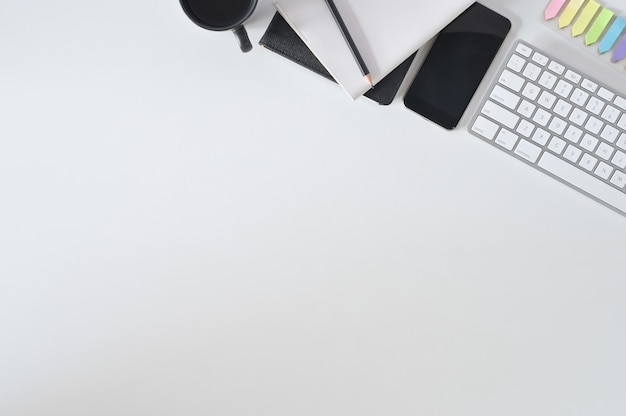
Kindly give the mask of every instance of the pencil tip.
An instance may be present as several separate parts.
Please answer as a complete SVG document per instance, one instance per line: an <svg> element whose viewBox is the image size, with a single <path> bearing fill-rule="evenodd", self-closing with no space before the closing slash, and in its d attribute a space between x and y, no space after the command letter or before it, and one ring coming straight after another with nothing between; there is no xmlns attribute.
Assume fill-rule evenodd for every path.
<svg viewBox="0 0 626 416"><path fill-rule="evenodd" d="M370 74L366 74L364 77L365 81L373 88L373 82Z"/></svg>

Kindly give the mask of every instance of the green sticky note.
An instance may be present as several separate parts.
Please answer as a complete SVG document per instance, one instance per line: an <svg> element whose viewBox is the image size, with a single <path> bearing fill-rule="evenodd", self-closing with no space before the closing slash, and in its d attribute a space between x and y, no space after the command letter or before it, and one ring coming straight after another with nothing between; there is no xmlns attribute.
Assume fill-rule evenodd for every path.
<svg viewBox="0 0 626 416"><path fill-rule="evenodd" d="M590 45L597 42L605 29L609 24L614 15L614 12L606 8L603 8L594 21L591 27L588 31L585 37L585 44Z"/></svg>

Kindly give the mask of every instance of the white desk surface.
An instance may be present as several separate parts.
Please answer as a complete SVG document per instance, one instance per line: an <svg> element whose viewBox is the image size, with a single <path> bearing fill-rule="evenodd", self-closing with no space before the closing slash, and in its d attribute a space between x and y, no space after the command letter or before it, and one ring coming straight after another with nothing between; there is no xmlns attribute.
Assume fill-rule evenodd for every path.
<svg viewBox="0 0 626 416"><path fill-rule="evenodd" d="M5 416L164 415L259 416L434 415L438 416L619 415L626 414L626 219L466 133L476 98L456 131L447 132L403 107L401 95L387 108L364 99L353 102L338 86L256 45L274 12L271 3L262 0L248 27L255 50L240 54L232 34L205 32L188 21L176 1L8 1L0 9L0 414ZM514 21L504 50L518 37L549 44L559 54L573 46L540 19L546 1L484 1Z"/></svg>

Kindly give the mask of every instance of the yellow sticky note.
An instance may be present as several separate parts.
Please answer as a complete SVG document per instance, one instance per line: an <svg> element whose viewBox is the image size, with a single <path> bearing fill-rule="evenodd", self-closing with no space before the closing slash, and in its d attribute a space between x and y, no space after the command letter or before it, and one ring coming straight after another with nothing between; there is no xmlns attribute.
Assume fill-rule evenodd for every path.
<svg viewBox="0 0 626 416"><path fill-rule="evenodd" d="M581 34L585 31L599 9L601 4L594 0L590 0L584 7L581 12L579 16L572 27L572 36L577 36Z"/></svg>
<svg viewBox="0 0 626 416"><path fill-rule="evenodd" d="M561 14L559 18L558 23L559 28L563 28L571 24L571 23L581 7L584 4L585 0L570 0L570 1L565 8Z"/></svg>

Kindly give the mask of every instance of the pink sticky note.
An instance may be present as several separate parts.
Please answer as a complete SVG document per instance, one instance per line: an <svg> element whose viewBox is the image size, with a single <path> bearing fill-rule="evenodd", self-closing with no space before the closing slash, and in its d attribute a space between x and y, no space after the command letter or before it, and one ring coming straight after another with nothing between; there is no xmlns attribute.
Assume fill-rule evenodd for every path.
<svg viewBox="0 0 626 416"><path fill-rule="evenodd" d="M545 20L549 20L557 16L563 6L566 2L568 0L551 0L544 12L544 16Z"/></svg>

